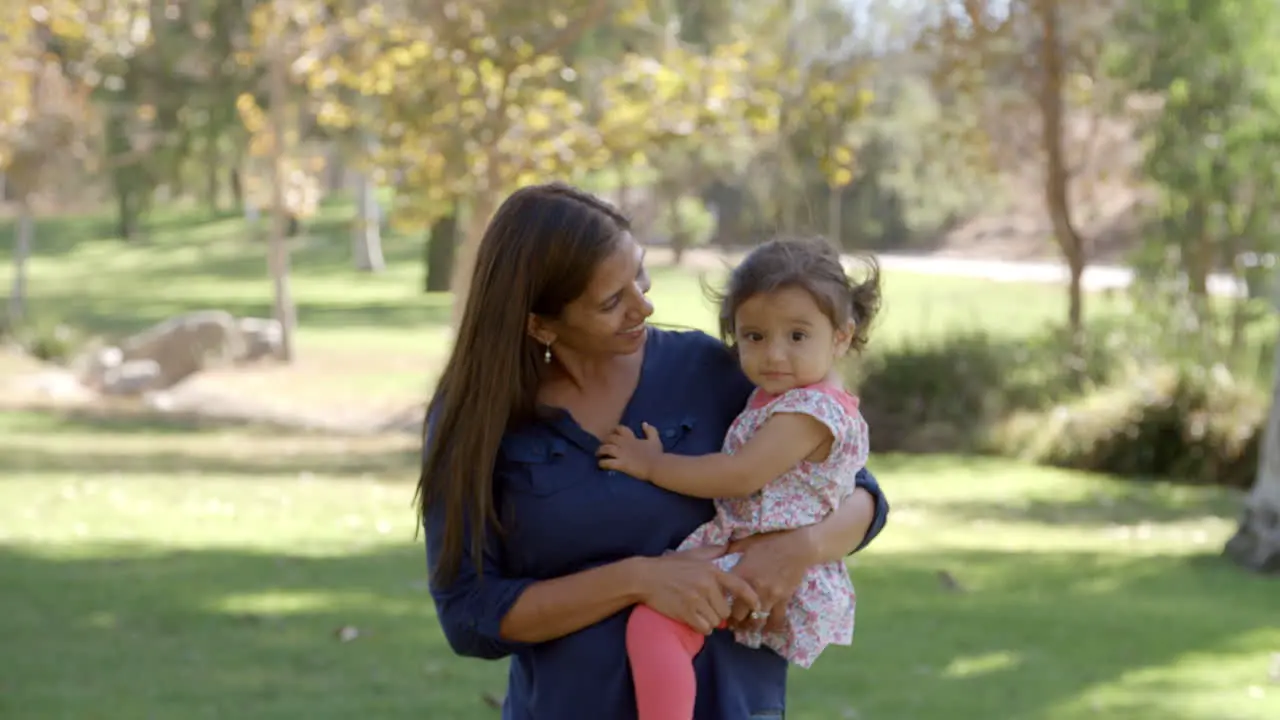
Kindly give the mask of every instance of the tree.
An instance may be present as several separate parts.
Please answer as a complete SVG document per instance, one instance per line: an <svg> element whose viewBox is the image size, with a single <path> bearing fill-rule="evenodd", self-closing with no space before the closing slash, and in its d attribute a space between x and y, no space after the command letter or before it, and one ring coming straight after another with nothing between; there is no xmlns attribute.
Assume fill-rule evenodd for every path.
<svg viewBox="0 0 1280 720"><path fill-rule="evenodd" d="M1259 455L1259 465L1254 486L1245 501L1238 530L1226 544L1224 554L1244 567L1257 572L1280 573L1280 344L1277 344L1272 406Z"/></svg>
<svg viewBox="0 0 1280 720"><path fill-rule="evenodd" d="M867 64L848 40L847 10L832 2L793 3L786 6L702 6L699 13L654 4L632 21L639 27L652 29L655 35L649 43L637 43L614 65L593 72L600 78L597 102L601 138L619 171L645 166L656 171L655 193L670 223L671 242L677 262L691 239L682 222L686 213L679 210L687 196L747 183L761 206L779 208L783 229L794 230L795 200L816 177L815 164L835 195L852 181L858 140L856 130L871 96L864 83ZM717 17L717 27L708 27L709 16Z"/></svg>
<svg viewBox="0 0 1280 720"><path fill-rule="evenodd" d="M274 0L256 8L252 17L253 45L265 58L268 69L268 114L264 114L251 93L242 94L236 103L246 128L251 135L251 153L268 157L270 185L271 228L267 251L267 263L273 286L273 315L283 331L278 359L291 363L295 357L296 307L291 293L290 272L289 227L299 215L314 206L315 197L308 192L309 178L290 158L290 143L298 137L289 120L291 93L290 70L299 52L297 38L311 23L315 15L315 6L300 0Z"/></svg>
<svg viewBox="0 0 1280 720"><path fill-rule="evenodd" d="M1089 243L1078 227L1072 195L1080 187L1076 181L1092 158L1072 159L1070 126L1079 112L1073 113L1072 90L1079 87L1091 89L1099 86L1107 24L1116 10L1114 0L1063 2L1059 0L1015 0L1008 2L965 0L959 13L941 6L933 8L932 31L925 34L921 44L935 56L935 78L941 91L956 103L970 103L977 130L998 165L1023 156L1030 145L1041 158L1041 195L1053 228L1053 235L1070 273L1068 325L1076 341L1080 342L1084 316L1083 273L1089 258ZM1030 115L1036 121L1032 132L1019 132L1009 124L1023 122Z"/></svg>
<svg viewBox="0 0 1280 720"><path fill-rule="evenodd" d="M1215 267L1227 267L1243 277L1242 259L1249 253L1260 254L1277 251L1274 219L1280 207L1274 188L1280 180L1280 104L1275 79L1278 70L1276 34L1280 25L1280 11L1271 0L1224 0L1207 4L1184 0L1131 0L1120 20L1125 39L1111 72L1137 92L1156 98L1159 104L1147 127L1149 139L1144 164L1147 176L1160 189L1159 228L1147 238L1146 252L1154 279L1185 278L1185 282L1162 283L1173 291L1158 304L1184 319L1196 320L1192 329L1208 352L1216 352L1214 315L1209 301L1208 280ZM1236 303L1230 346L1237 350L1243 341L1246 301Z"/></svg>
<svg viewBox="0 0 1280 720"><path fill-rule="evenodd" d="M12 2L0 10L0 64L12 74L8 82L0 84L0 170L18 202L17 234L13 252L14 270L7 311L7 326L16 327L25 320L27 296L27 265L35 240L35 198L53 165L82 149L81 133L88 117L87 96L66 76L49 46L56 33L75 34L83 31L72 6L62 3Z"/></svg>
<svg viewBox="0 0 1280 720"><path fill-rule="evenodd" d="M702 53L677 39L672 26L663 48L653 56L628 52L601 81L598 101L602 109L597 123L602 143L618 169L657 168L658 193L672 224L672 243L677 263L689 243L679 207L681 198L723 173L745 170L755 145L776 132L780 103L775 89L777 70L773 58L742 41L719 44Z"/></svg>
<svg viewBox="0 0 1280 720"><path fill-rule="evenodd" d="M561 57L562 50L603 18L610 5L606 0L581 0L573 4L503 0L468 3L442 3L413 0L366 2L334 0L328 9L342 19L326 28L316 23L306 35L308 49L297 66L319 106L317 116L327 126L343 129L364 126L378 129L379 166L398 178L397 193L409 200L393 209L395 221L424 227L445 216L461 202L467 205L468 220L452 276L455 325L465 305L476 249L484 228L502 196L517 186L543 178L578 174L599 161L597 131L583 121L583 105L569 90L577 74ZM333 50L363 43L368 50L358 54ZM349 102L349 90L360 98Z"/></svg>
<svg viewBox="0 0 1280 720"><path fill-rule="evenodd" d="M1206 327L1210 324L1207 277L1216 261L1235 267L1242 251L1273 252L1280 208L1274 189L1280 178L1280 84L1276 79L1280 64L1275 40L1280 29L1280 7L1270 0L1222 0L1204 5L1189 0L1135 1L1124 27L1134 35L1116 70L1140 90L1158 95L1163 104L1152 125L1152 140L1145 164L1163 194L1162 221L1173 237L1156 242L1177 252L1176 272L1183 273L1194 311ZM1256 481L1243 506L1237 531L1224 547L1226 556L1252 571L1280 573L1280 351L1276 352L1272 406L1260 450ZM1280 309L1273 278L1273 309ZM1232 335L1243 332L1236 323Z"/></svg>

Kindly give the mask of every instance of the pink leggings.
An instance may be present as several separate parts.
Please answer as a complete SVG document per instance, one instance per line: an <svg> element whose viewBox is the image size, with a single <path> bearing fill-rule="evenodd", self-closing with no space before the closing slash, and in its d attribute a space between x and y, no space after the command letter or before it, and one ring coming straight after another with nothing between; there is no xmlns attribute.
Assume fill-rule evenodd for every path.
<svg viewBox="0 0 1280 720"><path fill-rule="evenodd" d="M640 605L634 608L628 620L626 639L626 646L631 666L637 700L639 720L692 720L697 686L692 660L704 646L705 638L701 633L646 606Z"/></svg>

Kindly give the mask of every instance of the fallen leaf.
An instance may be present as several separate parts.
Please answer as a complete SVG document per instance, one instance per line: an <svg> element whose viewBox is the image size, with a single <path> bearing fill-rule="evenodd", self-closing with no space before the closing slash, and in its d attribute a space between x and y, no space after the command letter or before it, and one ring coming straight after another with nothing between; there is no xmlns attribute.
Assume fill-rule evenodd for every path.
<svg viewBox="0 0 1280 720"><path fill-rule="evenodd" d="M946 591L961 593L966 592L966 590L955 576L946 570L938 570L937 575L938 581Z"/></svg>

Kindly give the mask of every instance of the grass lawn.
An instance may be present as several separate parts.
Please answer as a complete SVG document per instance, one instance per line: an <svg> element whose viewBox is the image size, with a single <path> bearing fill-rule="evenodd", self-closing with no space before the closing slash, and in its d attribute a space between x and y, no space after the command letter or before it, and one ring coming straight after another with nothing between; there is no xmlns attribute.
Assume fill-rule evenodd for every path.
<svg viewBox="0 0 1280 720"><path fill-rule="evenodd" d="M323 399L328 407L375 406L380 411L401 409L426 395L430 378L447 350L448 295L422 293L422 238L391 234L384 241L389 270L378 276L352 270L346 226L351 209L341 205L324 209L294 246L292 288L299 312L298 361L291 367L201 376L199 383L215 378L221 388L246 397L305 406ZM237 314L270 316L271 286L266 272L264 240L253 236L239 217L210 218L198 213L164 209L156 213L148 240L128 244L113 237L110 219L62 218L39 223L30 273L31 313L43 323L63 322L109 336L119 336L192 309L221 308ZM888 271L885 278L885 309L874 342L885 343L927 336L961 327L986 329L994 333L1023 334L1065 317L1065 296L1062 288ZM696 272L655 266L653 296L657 309L655 321L714 329L714 310L703 298ZM0 257L7 257L12 241L12 225L0 223Z"/></svg>
<svg viewBox="0 0 1280 720"><path fill-rule="evenodd" d="M452 658L432 615L410 508L416 449L406 436L337 437L139 417L10 412L0 422L0 718L353 718L496 718L483 697L503 689L503 665ZM1131 483L978 459L879 457L874 461L895 505L890 531L853 566L862 601L855 647L835 649L813 669L792 674L790 718L881 720L1258 720L1280 718L1280 686L1267 680L1273 653L1280 652L1276 584L1242 574L1216 557L1232 526L1239 499L1222 491ZM300 315L299 360L292 367L209 373L191 381L267 402L366 412L404 408L423 398L447 346L448 297L421 294L421 238L387 237L388 272L374 277L351 270L343 208L329 208L297 242L292 280ZM238 314L269 315L271 298L262 245L236 217L202 221L188 212L158 213L149 240L130 245L111 238L108 221L66 218L40 224L30 270L34 316L117 337L192 308L223 308ZM1066 315L1061 288L889 272L878 343L895 343L965 327L1018 337ZM713 315L690 271L659 267L654 269L656 321L711 329ZM0 223L0 257L8 254L12 229Z"/></svg>
<svg viewBox="0 0 1280 720"><path fill-rule="evenodd" d="M197 213L165 210L157 212L148 240L128 244L113 237L106 219L54 218L39 224L29 284L36 316L71 322L108 334L129 332L191 308L222 307L238 314L269 314L272 289L266 274L264 240L254 237L239 217L212 219ZM293 246L293 290L299 309L303 348L346 347L355 342L375 341L381 349L416 349L440 339L432 333L448 319L447 295L421 294L421 238L392 233L383 240L390 271L380 275L366 275L350 268L350 243L345 230L350 208L341 205L325 208ZM929 334L959 325L990 328L995 332L1019 333L1065 318L1065 296L1060 288L1038 284L1020 284L889 271L886 276L886 309L881 333L886 341ZM713 310L702 298L696 274L667 267L653 268L658 321L686 323L709 329L713 327ZM0 222L0 254L7 255L12 243L13 225Z"/></svg>
<svg viewBox="0 0 1280 720"><path fill-rule="evenodd" d="M434 619L410 512L414 449L406 438L341 438L89 416L12 413L0 416L0 718L39 718L381 718L471 719L498 716L482 699L503 689L504 665L451 657ZM895 502L891 528L853 567L861 599L855 647L834 649L811 670L792 673L790 719L919 720L1273 720L1280 715L1280 686L1267 681L1272 652L1280 652L1276 583L1245 575L1216 558L1239 500L1221 491L1134 484L977 459L880 457L875 464ZM956 578L961 592L939 580L943 570Z"/></svg>

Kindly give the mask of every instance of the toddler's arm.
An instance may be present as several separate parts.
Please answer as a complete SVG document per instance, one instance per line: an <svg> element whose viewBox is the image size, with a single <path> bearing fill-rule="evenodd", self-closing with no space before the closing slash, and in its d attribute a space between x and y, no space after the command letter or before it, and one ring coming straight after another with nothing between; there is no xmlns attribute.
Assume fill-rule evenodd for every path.
<svg viewBox="0 0 1280 720"><path fill-rule="evenodd" d="M778 412L771 416L735 454L720 453L698 456L687 456L663 452L660 436L652 426L644 423L645 438L638 438L625 426L618 427L608 436L598 451L601 467L621 471L669 490L690 496L708 498L748 496L804 460L820 461L825 458L833 439L830 429L815 417L804 413Z"/></svg>

